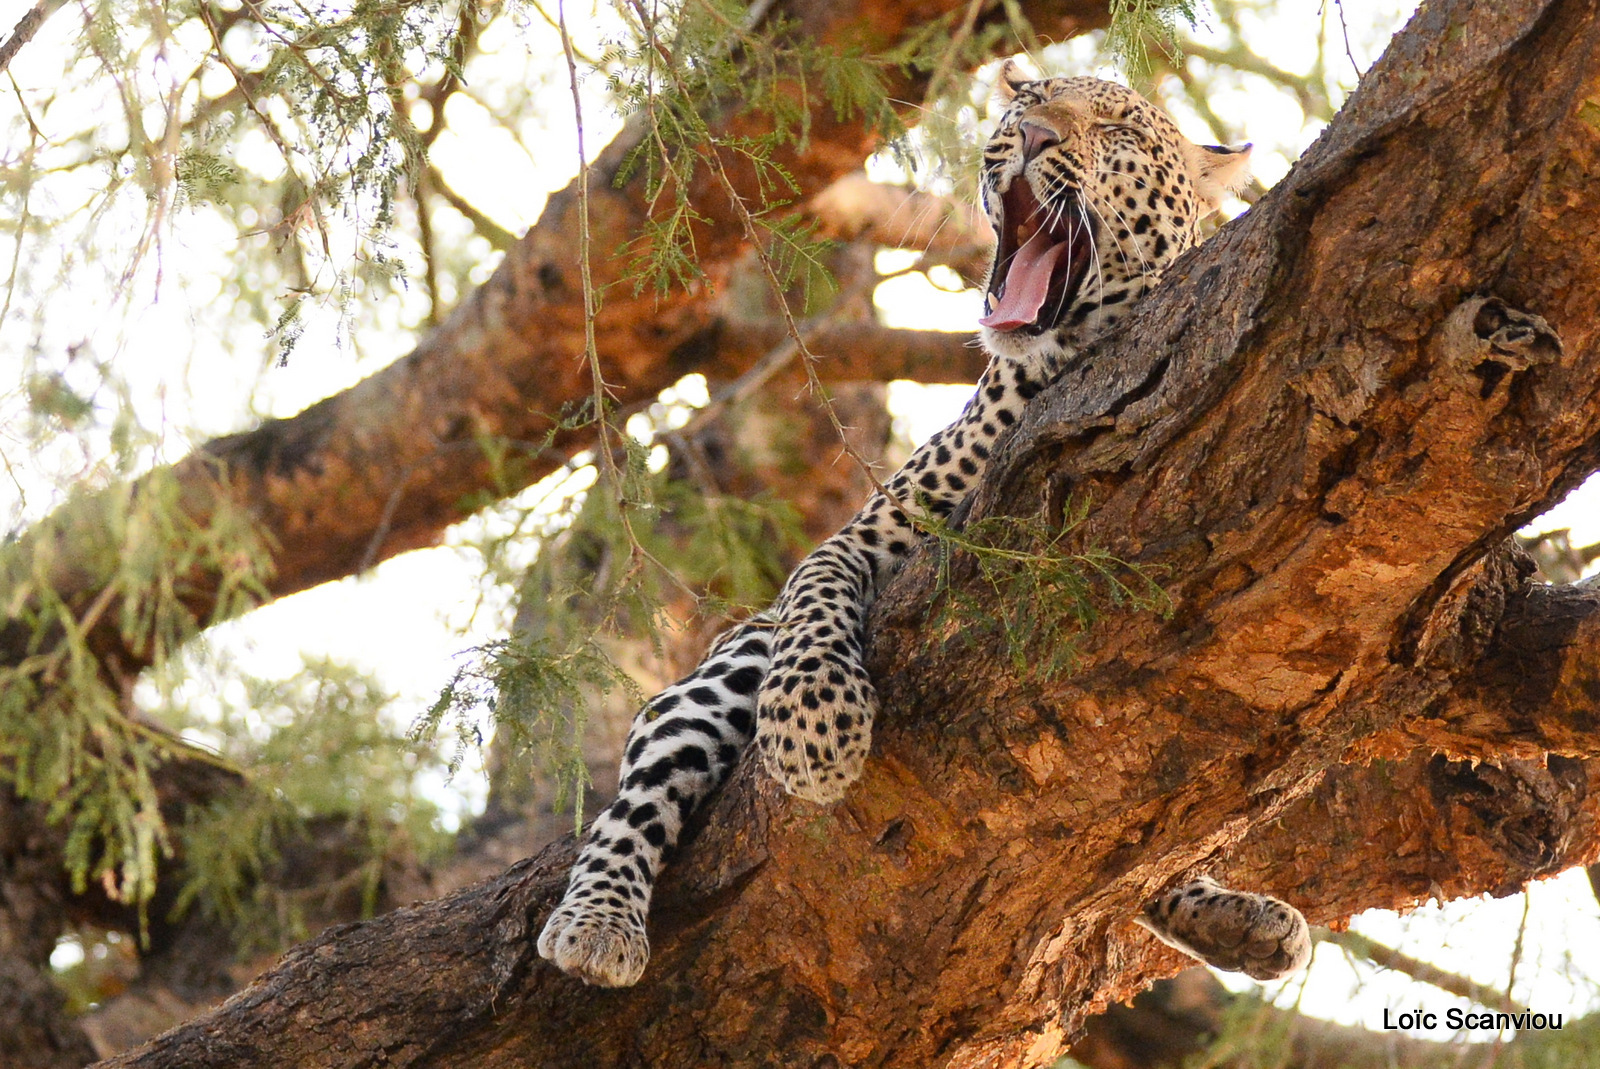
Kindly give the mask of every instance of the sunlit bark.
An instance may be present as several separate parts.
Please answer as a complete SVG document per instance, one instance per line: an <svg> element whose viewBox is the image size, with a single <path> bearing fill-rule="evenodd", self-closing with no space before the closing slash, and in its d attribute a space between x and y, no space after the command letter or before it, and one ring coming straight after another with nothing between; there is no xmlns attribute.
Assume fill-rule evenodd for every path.
<svg viewBox="0 0 1600 1069"><path fill-rule="evenodd" d="M313 939L221 1010L109 1063L120 1067L434 1065L1049 1065L1086 1016L1182 964L1128 921L1145 897L1195 870L1290 898L1315 922L1337 924L1357 910L1516 887L1600 854L1600 724L1583 698L1600 654L1588 637L1588 594L1537 592L1505 539L1519 523L1600 465L1600 270L1600 130L1600 20L1593 0L1429 3L1306 157L1250 214L1179 265L1136 317L1033 403L964 515L1089 513L1071 536L1161 578L1173 613L1111 611L1084 637L1076 672L1053 679L1015 669L1003 641L982 626L1002 608L959 555L947 577L974 601L954 623L928 611L944 597L933 552L914 558L873 611L870 662L885 702L869 769L841 806L825 811L783 797L747 762L657 893L651 966L638 988L588 989L539 961L531 939L564 884L570 841L459 894Z"/></svg>
<svg viewBox="0 0 1600 1069"><path fill-rule="evenodd" d="M291 418L211 441L175 466L190 513L203 520L224 496L248 509L273 546L272 598L358 572L401 552L432 544L486 495L503 497L563 465L573 449L593 444L593 428L558 429L564 414L593 397L593 374L584 357L584 302L576 255L581 241L577 182L551 197L541 218L505 257L491 278L405 356L379 373ZM643 403L690 371L728 380L748 369L782 335L775 327L739 324L722 299L748 247L738 214L702 165L689 195L704 222L694 229L694 253L707 284L663 294L635 286L629 270L652 205L642 177L616 187L615 178L644 131L637 120L597 157L591 170L588 195L595 287L604 293L604 312L595 325L600 370L617 404ZM793 17L795 33L844 48L870 39L888 46L965 3L848 2L780 5L768 17ZM802 202L856 171L877 145L872 134L817 99L802 154L779 155L798 187L792 196ZM826 323L810 343L825 379L919 375L909 337ZM74 547L95 544L104 519L91 498L58 515L47 536L65 546L53 585L69 604L87 608L106 582ZM1105 0L1029 0L1018 8L1040 32L1063 38L1105 21ZM102 612L89 638L97 652L127 674L147 664L150 650L129 649L113 625L116 612ZM927 339L933 381L967 378L973 363L960 338ZM725 137L760 137L769 121L756 112L731 111L711 119ZM217 576L194 575L185 595L199 619L213 614ZM749 204L762 203L757 177L730 158L729 177ZM30 638L24 628L0 629L0 657L16 662ZM916 100L926 85L890 70L891 97ZM882 366L851 347L888 338ZM984 25L1007 16L996 10L982 15Z"/></svg>

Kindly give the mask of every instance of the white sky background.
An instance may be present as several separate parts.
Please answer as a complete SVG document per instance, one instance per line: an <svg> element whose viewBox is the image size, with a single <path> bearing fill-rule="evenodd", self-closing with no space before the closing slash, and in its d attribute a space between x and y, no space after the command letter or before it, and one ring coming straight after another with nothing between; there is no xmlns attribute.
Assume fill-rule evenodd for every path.
<svg viewBox="0 0 1600 1069"><path fill-rule="evenodd" d="M61 272L74 286L43 303L44 316L29 321L14 311L0 326L0 363L22 369L29 347L61 348L82 342L123 369L146 424L168 428L167 460L184 454L193 442L249 425L258 416L287 416L370 375L412 347L424 297L414 289L352 334L341 329L331 308L317 315L285 367L272 366L265 342L226 336L209 309L237 292L229 278L231 251L240 240L230 226L208 211L174 211L163 226L159 288L148 271L118 301L118 280L69 259L73 245L65 242ZM302 656L327 657L367 668L397 695L394 714L405 723L430 704L466 649L505 634L511 608L503 592L485 593L472 523L450 533L446 547L402 555L364 575L289 597L206 633L207 653L259 677L280 678L299 672ZM507 229L519 233L538 220L548 193L567 184L577 169L571 111L554 31L532 20L519 29L502 18L483 36L484 57L503 56L508 78L480 78L449 102L449 126L432 153L447 182ZM1542 1012L1580 1013L1596 1004L1596 979L1566 958L1573 946L1600 947L1600 910L1580 873L1536 886L1517 995ZM1368 913L1356 927L1380 940L1491 985L1504 985L1523 905L1520 897L1493 903L1457 903L1418 912L1403 927L1392 914ZM1455 1000L1393 974L1345 964L1339 951L1324 944L1309 978L1276 985L1282 999L1349 1023L1373 1026L1379 1008L1424 1006L1441 1013ZM1247 74L1220 79L1209 99L1214 110L1254 144L1254 172L1270 186L1316 135L1293 101ZM1331 35L1330 69L1346 88L1355 83L1333 3L1320 16L1315 0L1284 0L1278 15L1246 19L1255 49L1286 71L1309 71L1320 26ZM951 277L907 275L881 287L876 302L889 325L971 330L981 302L976 292L950 293ZM20 85L89 84L88 72L61 71L60 57L68 54L69 7L16 58L10 70ZM902 431L918 442L954 416L970 389L895 385L890 400ZM1365 70L1412 5L1401 0L1343 0L1355 63ZM1595 493L1581 491L1534 526L1572 528L1576 546L1600 540L1600 505ZM455 820L481 806L486 782L470 767L433 791ZM1093 41L1079 38L1042 55L1056 71L1118 77L1114 69L1099 64ZM533 78L532 92L552 101L545 115L523 120L520 143L493 118L493 110L512 111ZM591 157L617 125L600 94L589 92L585 117ZM97 195L87 175L51 188L61 206ZM267 178L282 166L265 139L243 162ZM0 26L10 27L33 0L0 0ZM9 502L11 515L39 515L49 504L36 492L32 501ZM1178 114L1178 121L1195 141L1213 140L1197 116ZM473 284L486 279L496 260L485 241L482 246ZM144 207L141 196L120 206L134 231ZM436 227L466 227L453 213L440 212ZM68 471L83 458L62 456L59 467ZM881 267L904 266L886 253Z"/></svg>

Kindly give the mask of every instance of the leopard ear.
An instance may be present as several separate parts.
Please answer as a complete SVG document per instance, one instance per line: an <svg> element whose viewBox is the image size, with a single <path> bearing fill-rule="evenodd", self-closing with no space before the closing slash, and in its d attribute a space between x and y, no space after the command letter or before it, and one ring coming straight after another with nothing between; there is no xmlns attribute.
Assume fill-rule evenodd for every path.
<svg viewBox="0 0 1600 1069"><path fill-rule="evenodd" d="M1249 158L1252 145L1247 144L1237 150L1223 146L1186 144L1185 151L1191 176L1195 182L1202 209L1206 213L1218 209L1226 194L1240 190L1251 180Z"/></svg>
<svg viewBox="0 0 1600 1069"><path fill-rule="evenodd" d="M1007 104L1013 99L1022 86L1033 80L1027 76L1015 60L1007 58L1002 65L995 86L996 96L1002 105Z"/></svg>

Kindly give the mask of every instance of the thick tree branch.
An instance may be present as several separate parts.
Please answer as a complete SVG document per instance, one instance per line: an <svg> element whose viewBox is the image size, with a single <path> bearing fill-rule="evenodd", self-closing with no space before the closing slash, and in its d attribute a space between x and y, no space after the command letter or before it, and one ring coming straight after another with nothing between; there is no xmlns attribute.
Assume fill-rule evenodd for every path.
<svg viewBox="0 0 1600 1069"><path fill-rule="evenodd" d="M593 383L583 359L583 299L576 266L578 195L572 186L552 196L540 221L522 238L489 280L410 353L377 375L288 419L209 442L175 468L189 512L203 522L224 495L250 509L275 548L270 596L280 596L352 573L400 552L430 544L484 492L506 493L525 486L557 467L585 433L581 428L556 432L564 411L589 399ZM662 295L634 290L625 253L595 263L595 283L605 291L605 314L596 326L604 379L622 405L650 398L689 371L730 378L747 368L750 350L721 353L724 314L713 297L745 248L741 224L703 168L689 199L707 220L695 233L695 253L712 286ZM844 1L794 7L795 31L825 45L856 46L865 37L888 45L963 3L893 4ZM642 178L616 189L613 181L643 129L635 123L599 156L591 170L591 229L596 249L623 250L644 231L650 207ZM102 505L90 500L64 510L12 552L39 553L41 539L59 542L54 590L71 605L87 606L103 586L106 577L82 565L103 535ZM814 107L804 154L778 160L794 178L804 199L857 169L876 145L859 124L840 120L829 106ZM1033 0L1020 8L1036 27L1066 36L1106 20L1104 0ZM129 649L109 623L90 635L93 648L128 672L144 665L149 651ZM541 444L554 431L552 450L532 449L507 471L480 445L486 440ZM760 137L766 120L751 111L717 117L718 131L730 137ZM190 606L200 620L212 615L216 576L195 575L188 591ZM744 197L758 203L759 179L745 166L729 160L729 172ZM0 654L14 661L29 637L20 631L0 634ZM891 79L891 95L916 99L918 82ZM1004 20L998 9L984 18Z"/></svg>
<svg viewBox="0 0 1600 1069"><path fill-rule="evenodd" d="M955 1021L926 1020L891 1009L909 988L935 980L899 955L881 963L883 980L849 989L854 1013L840 1014L786 986L783 961L761 955L767 940L777 937L771 918L813 929L844 911L860 914L861 943L816 945L817 958L796 964L820 977L874 965L856 956L889 945L896 910L917 908L918 894L900 890L889 904L878 895L913 868L921 895L952 877L937 872L941 862L958 870L968 893L951 903L956 915L906 917L938 924L897 951L948 956L952 931L978 922L989 937L1000 934L976 915L997 908L981 872L962 857L937 857L940 811L882 819L883 790L840 813L820 815L784 800L747 764L661 890L652 931L655 960L641 987L624 992L592 989L555 972L537 958L531 939L559 897L576 850L570 836L492 880L439 900L329 931L296 949L225 1007L103 1065L121 1067L276 1066L291 1058L316 1066L364 1066L381 1049L398 1065L579 1066L602 1064L702 1065L758 1049L853 1051L870 1064L929 1065L952 1036L982 1027L999 991L967 988L955 1000L967 1013ZM1519 860L1477 847L1466 850L1467 868L1439 849L1473 843L1472 827L1455 828L1428 788L1431 759L1420 754L1408 762L1345 768L1284 816L1271 835L1248 844L1220 872L1298 897L1328 893L1342 916L1373 905L1408 906L1417 898L1372 902L1370 885L1393 878L1450 897L1499 886L1518 887L1534 874ZM1120 968L1145 975L1177 970L1189 960L1144 935L1125 916L1106 919ZM1286 862L1332 826L1339 830L1337 867L1299 888L1279 886ZM1600 763L1591 763L1583 834L1560 865L1597 852ZM817 848L819 834L857 839L845 857ZM843 873L811 893L788 880L826 873ZM1064 1033L1049 1026L1036 1039L1046 1052ZM711 1019L740 1032L709 1036L699 1031ZM1013 859L1023 869L1046 852L1036 848ZM1011 957L1004 938L988 953Z"/></svg>
<svg viewBox="0 0 1600 1069"><path fill-rule="evenodd" d="M895 329L868 322L826 323L808 335L808 345L819 354L818 373L823 382L884 381L908 379L929 383L975 383L987 360L971 334L940 331ZM739 321L726 323L718 338L718 358L732 366L752 364L784 343L788 335L782 322L772 320L755 322Z"/></svg>
<svg viewBox="0 0 1600 1069"><path fill-rule="evenodd" d="M1600 756L1600 712L1594 697L1600 690L1600 589L1591 585L1549 586L1534 584L1510 597L1485 654L1452 690L1376 742L1404 748L1426 747L1458 757L1511 757L1538 759L1548 752L1581 757Z"/></svg>
<svg viewBox="0 0 1600 1069"><path fill-rule="evenodd" d="M994 235L986 218L975 206L926 192L871 181L863 172L844 176L814 198L807 207L818 219L821 236L844 241L866 240L885 247L912 249L922 253L924 264L948 264L972 285L982 284L993 252Z"/></svg>
<svg viewBox="0 0 1600 1069"><path fill-rule="evenodd" d="M1174 613L1108 613L1082 641L1078 671L1063 679L1019 673L981 608L999 600L959 558L942 571L930 551L914 559L876 606L869 658L885 704L867 773L841 806L823 811L784 798L746 762L657 894L651 969L630 991L589 990L538 962L530 940L563 885L570 843L457 896L313 940L224 1009L111 1064L147 1066L365 1064L378 1049L396 1065L730 1064L753 1058L797 1064L1048 1065L1084 1017L1179 963L1129 922L1146 896L1194 870L1291 897L1316 921L1337 923L1359 909L1511 888L1599 855L1600 760L1518 755L1478 763L1396 746L1390 733L1449 703L1493 653L1497 625L1525 591L1525 569L1498 548L1519 520L1594 469L1600 432L1600 271L1599 136L1581 113L1600 88L1600 23L1593 0L1454 1L1424 7L1303 163L1248 215L1180 264L1128 325L1038 398L981 486L970 513L1092 510L1072 535L1162 578ZM951 582L981 607L948 627L929 615Z"/></svg>

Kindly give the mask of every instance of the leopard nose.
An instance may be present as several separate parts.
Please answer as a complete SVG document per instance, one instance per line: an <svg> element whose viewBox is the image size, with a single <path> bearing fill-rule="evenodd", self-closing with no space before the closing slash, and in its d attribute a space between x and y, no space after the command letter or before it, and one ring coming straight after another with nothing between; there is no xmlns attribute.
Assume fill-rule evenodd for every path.
<svg viewBox="0 0 1600 1069"><path fill-rule="evenodd" d="M1019 130L1024 138L1023 153L1025 161L1030 161L1043 151L1060 143L1061 139L1057 131L1037 120L1023 119L1019 124Z"/></svg>

